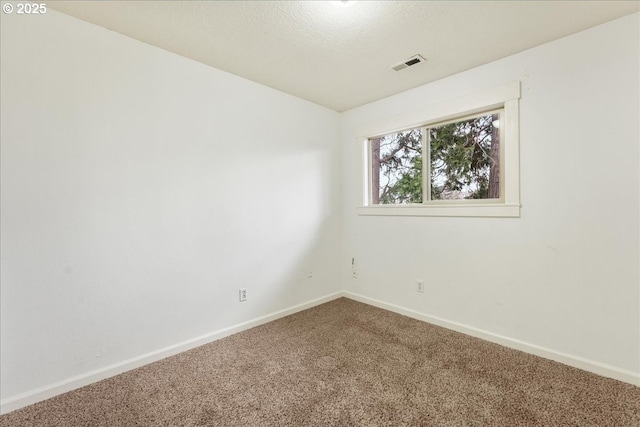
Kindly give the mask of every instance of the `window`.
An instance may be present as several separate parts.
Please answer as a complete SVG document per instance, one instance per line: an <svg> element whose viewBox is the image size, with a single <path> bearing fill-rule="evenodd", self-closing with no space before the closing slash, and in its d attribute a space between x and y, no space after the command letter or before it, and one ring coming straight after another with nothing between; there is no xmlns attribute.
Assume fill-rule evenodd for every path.
<svg viewBox="0 0 640 427"><path fill-rule="evenodd" d="M500 137L499 126L502 110L485 113L465 119L407 130L369 139L371 166L371 204L406 204L437 200L500 199Z"/></svg>
<svg viewBox="0 0 640 427"><path fill-rule="evenodd" d="M358 209L358 213L364 215L470 216L519 216L518 115L519 83L509 85L436 106L426 113L420 125L397 126L400 130L380 132L364 138L364 205ZM404 123L401 117L394 120L399 124ZM412 117L406 117L404 122L409 124Z"/></svg>

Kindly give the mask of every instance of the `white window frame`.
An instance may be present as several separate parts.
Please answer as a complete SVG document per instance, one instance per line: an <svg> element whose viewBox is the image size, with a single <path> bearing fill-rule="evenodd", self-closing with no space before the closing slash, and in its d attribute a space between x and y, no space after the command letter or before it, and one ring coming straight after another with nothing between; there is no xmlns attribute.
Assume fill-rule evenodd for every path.
<svg viewBox="0 0 640 427"><path fill-rule="evenodd" d="M358 140L363 150L362 173L363 205L356 208L359 215L410 216L502 217L520 217L519 142L519 112L520 82L514 82L509 84L430 106L423 110L393 117L360 129ZM371 204L371 154L369 139L409 129L436 125L495 110L502 110L500 119L501 155L501 186L500 199L472 200L426 200L420 204Z"/></svg>

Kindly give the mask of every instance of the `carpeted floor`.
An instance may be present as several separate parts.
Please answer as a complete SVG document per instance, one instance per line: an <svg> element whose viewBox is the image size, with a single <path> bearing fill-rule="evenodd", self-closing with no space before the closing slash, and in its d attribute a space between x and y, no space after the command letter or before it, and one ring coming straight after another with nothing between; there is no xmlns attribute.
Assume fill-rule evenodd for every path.
<svg viewBox="0 0 640 427"><path fill-rule="evenodd" d="M640 426L640 388L487 342L350 300L342 298L42 402L0 417L0 426L289 426L453 425L514 426L520 425Z"/></svg>

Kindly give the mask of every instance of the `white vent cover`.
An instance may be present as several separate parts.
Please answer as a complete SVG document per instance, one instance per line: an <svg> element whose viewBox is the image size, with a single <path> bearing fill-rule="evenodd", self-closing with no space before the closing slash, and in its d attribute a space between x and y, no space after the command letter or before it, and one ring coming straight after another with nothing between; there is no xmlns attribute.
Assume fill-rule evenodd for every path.
<svg viewBox="0 0 640 427"><path fill-rule="evenodd" d="M401 70L409 67L426 61L426 59L420 55L414 55L408 59L393 66L391 68L396 71L400 71Z"/></svg>

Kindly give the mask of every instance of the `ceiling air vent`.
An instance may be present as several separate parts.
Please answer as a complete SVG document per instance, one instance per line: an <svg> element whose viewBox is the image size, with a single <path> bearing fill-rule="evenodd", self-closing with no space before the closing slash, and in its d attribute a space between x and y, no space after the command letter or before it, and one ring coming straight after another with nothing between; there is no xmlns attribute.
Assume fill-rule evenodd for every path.
<svg viewBox="0 0 640 427"><path fill-rule="evenodd" d="M426 59L420 55L415 55L410 58L391 67L393 70L398 71L402 70L409 67L426 61Z"/></svg>

